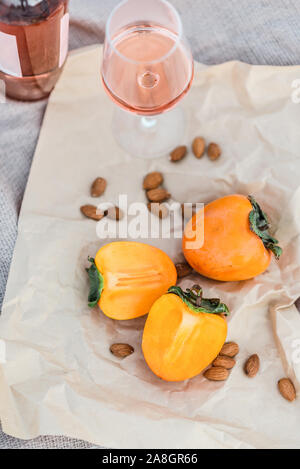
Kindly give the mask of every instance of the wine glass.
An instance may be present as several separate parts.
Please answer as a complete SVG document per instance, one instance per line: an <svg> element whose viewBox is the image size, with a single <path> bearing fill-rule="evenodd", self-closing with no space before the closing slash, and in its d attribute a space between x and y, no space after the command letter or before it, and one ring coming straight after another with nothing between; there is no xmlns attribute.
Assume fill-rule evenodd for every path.
<svg viewBox="0 0 300 469"><path fill-rule="evenodd" d="M114 8L107 22L102 65L102 79L104 87L111 99L118 105L113 118L113 132L119 144L130 154L146 158L162 156L182 142L185 129L185 121L183 113L180 108L174 106L180 101L190 88L194 72L193 58L188 44L183 34L182 24L179 15L173 6L167 0L124 0Z"/></svg>

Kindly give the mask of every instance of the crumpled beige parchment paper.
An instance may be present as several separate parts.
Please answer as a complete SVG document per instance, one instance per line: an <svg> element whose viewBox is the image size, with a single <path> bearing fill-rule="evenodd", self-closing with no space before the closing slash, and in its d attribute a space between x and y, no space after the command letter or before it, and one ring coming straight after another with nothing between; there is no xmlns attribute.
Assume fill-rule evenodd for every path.
<svg viewBox="0 0 300 469"><path fill-rule="evenodd" d="M300 316L293 304L300 292L300 105L293 102L293 81L300 78L300 67L264 67L235 62L209 67L197 64L194 83L183 104L189 122L184 143L190 144L194 136L200 135L221 145L224 155L215 163L204 157L199 161L190 154L181 163L173 164L165 157L150 161L131 157L118 147L111 132L111 122L114 106L105 94L100 82L101 47L91 47L70 55L62 76L50 100L35 155L19 221L19 231L0 323L0 338L6 343L6 362L0 366L0 413L4 432L20 438L33 438L41 434L60 434L83 439L107 447L134 448L300 448L300 402L287 403L278 393L277 380L286 375L291 376L299 392L300 374ZM183 279L180 283L184 288L199 280L207 296L219 296L231 309L228 340L238 341L240 348L237 363L226 383L207 382L201 375L183 383L166 383L154 376L144 362L140 348L144 318L132 321L118 322L109 319L96 309L91 311L87 306L88 281L85 271L87 255L93 255L107 240L97 238L95 222L81 217L79 206L96 201L89 196L90 184L96 176L106 177L108 184L103 200L117 203L119 193L128 194L129 201L145 201L142 183L143 175L152 170L161 170L173 199L182 202L208 202L218 197L235 192L254 195L268 214L285 253L278 263L273 259L268 272L250 281L223 284L194 276ZM253 380L243 374L243 362L251 353L259 353L261 370ZM135 346L135 353L122 361L110 354L109 347L113 342L126 342ZM156 240L148 241L162 248L176 261L182 259L179 240Z"/></svg>

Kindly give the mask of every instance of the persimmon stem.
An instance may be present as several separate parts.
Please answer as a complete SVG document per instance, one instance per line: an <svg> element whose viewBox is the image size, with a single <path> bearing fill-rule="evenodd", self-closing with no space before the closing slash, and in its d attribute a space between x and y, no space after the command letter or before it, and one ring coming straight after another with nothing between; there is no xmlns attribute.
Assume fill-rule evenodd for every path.
<svg viewBox="0 0 300 469"><path fill-rule="evenodd" d="M271 250L275 256L277 261L282 253L282 249L278 245L278 240L270 235L269 230L270 225L266 214L252 196L249 195L248 198L252 205L253 209L249 214L250 229L261 239L266 249Z"/></svg>
<svg viewBox="0 0 300 469"><path fill-rule="evenodd" d="M97 304L101 296L102 290L103 290L104 282L102 274L100 273L96 266L95 261L93 258L88 257L88 259L91 264L92 265L88 268L86 270L88 274L90 283L90 289L88 299L88 306L92 308Z"/></svg>
<svg viewBox="0 0 300 469"><path fill-rule="evenodd" d="M215 298L207 299L203 298L203 293L202 289L199 285L195 285L190 289L186 289L185 293L179 286L173 286L168 289L168 293L172 293L180 297L188 307L197 313L223 314L227 315L230 314L227 306L223 303L221 303L220 299Z"/></svg>

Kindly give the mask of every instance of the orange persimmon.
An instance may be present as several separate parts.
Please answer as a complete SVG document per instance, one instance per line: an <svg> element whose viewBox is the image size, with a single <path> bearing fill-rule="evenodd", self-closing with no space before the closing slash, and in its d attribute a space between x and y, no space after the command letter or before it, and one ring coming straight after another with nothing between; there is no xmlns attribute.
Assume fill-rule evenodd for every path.
<svg viewBox="0 0 300 469"><path fill-rule="evenodd" d="M204 207L204 214L199 212L193 216L186 225L182 243L184 256L189 264L199 273L209 278L222 281L238 281L252 278L264 272L270 264L272 251L278 260L282 250L277 244L279 242L268 233L269 224L267 217L253 197L235 194L217 199ZM203 246L192 248L193 242L200 233L204 235Z"/></svg>
<svg viewBox="0 0 300 469"><path fill-rule="evenodd" d="M202 299L202 290L197 284L191 288L183 292L180 287L171 287L168 293L158 299L151 308L145 324L142 343L142 348L145 360L152 371L159 377L167 381L182 381L196 376L214 360L220 351L226 339L227 331L227 322L221 314L228 314L228 308L217 299Z"/></svg>
<svg viewBox="0 0 300 469"><path fill-rule="evenodd" d="M98 251L94 259L89 258L91 265L88 271L90 282L89 307L93 307L98 303L104 314L111 318L119 320L127 320L147 314L155 300L167 291L170 286L176 283L177 277L175 266L169 257L160 249L143 243L135 242L120 241L107 244Z"/></svg>

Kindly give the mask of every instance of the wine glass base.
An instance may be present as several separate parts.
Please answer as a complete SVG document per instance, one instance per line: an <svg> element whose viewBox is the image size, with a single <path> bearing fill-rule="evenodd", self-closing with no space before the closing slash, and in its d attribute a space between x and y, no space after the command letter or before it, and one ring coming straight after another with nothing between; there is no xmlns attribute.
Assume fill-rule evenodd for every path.
<svg viewBox="0 0 300 469"><path fill-rule="evenodd" d="M141 116L125 111L120 108L116 108L114 113L112 125L113 133L116 140L123 149L132 156L148 159L161 157L167 154L177 146L182 144L185 131L185 118L184 113L181 107L177 106L176 108L156 116L147 117Z"/></svg>

